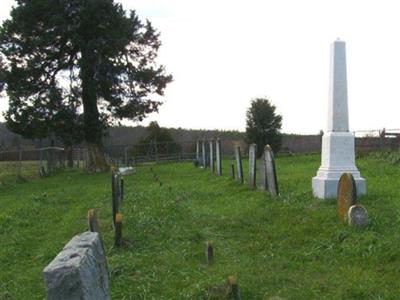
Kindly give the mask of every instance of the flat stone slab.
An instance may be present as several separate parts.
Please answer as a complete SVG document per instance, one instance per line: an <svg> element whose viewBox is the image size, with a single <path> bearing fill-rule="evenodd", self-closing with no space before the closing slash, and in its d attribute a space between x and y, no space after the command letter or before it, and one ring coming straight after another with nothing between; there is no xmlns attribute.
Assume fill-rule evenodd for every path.
<svg viewBox="0 0 400 300"><path fill-rule="evenodd" d="M121 175L128 175L132 174L136 172L135 168L131 167L122 167L118 169L118 173Z"/></svg>
<svg viewBox="0 0 400 300"><path fill-rule="evenodd" d="M107 263L102 243L98 232L85 232L75 236L43 271L45 281L47 297L48 300L106 300L110 299L109 292L109 285Z"/></svg>
<svg viewBox="0 0 400 300"><path fill-rule="evenodd" d="M347 215L349 225L359 227L365 227L369 224L369 220L368 213L365 207L361 205L354 205L349 208L348 213L348 217Z"/></svg>

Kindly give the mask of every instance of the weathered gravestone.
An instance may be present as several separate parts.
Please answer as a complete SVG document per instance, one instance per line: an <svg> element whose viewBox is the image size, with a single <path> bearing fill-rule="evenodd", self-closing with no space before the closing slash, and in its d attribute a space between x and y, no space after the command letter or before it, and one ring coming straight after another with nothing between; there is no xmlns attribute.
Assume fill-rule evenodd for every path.
<svg viewBox="0 0 400 300"><path fill-rule="evenodd" d="M349 225L359 227L363 227L367 226L369 222L368 213L366 209L366 208L361 205L353 205L349 208L348 212L347 217Z"/></svg>
<svg viewBox="0 0 400 300"><path fill-rule="evenodd" d="M266 171L265 164L265 153L263 153L261 158L260 165L260 170L259 174L260 179L259 181L260 183L259 188L266 191L268 190L267 181Z"/></svg>
<svg viewBox="0 0 400 300"><path fill-rule="evenodd" d="M251 187L255 188L256 186L256 151L257 145L253 143L249 147L249 172L248 183Z"/></svg>
<svg viewBox="0 0 400 300"><path fill-rule="evenodd" d="M210 140L209 145L210 154L209 156L209 160L211 173L214 173L215 168L214 163L215 162L214 159L214 140Z"/></svg>
<svg viewBox="0 0 400 300"><path fill-rule="evenodd" d="M199 162L200 162L200 143L197 139L196 144L196 161Z"/></svg>
<svg viewBox="0 0 400 300"><path fill-rule="evenodd" d="M222 174L222 168L221 151L221 143L219 139L217 139L216 142L216 163L217 175L221 176Z"/></svg>
<svg viewBox="0 0 400 300"><path fill-rule="evenodd" d="M202 167L205 168L206 168L206 149L205 142L203 139L202 144Z"/></svg>
<svg viewBox="0 0 400 300"><path fill-rule="evenodd" d="M270 194L275 197L279 195L279 191L277 177L275 165L274 155L272 149L269 145L266 145L264 149L265 174L267 186L267 188Z"/></svg>
<svg viewBox="0 0 400 300"><path fill-rule="evenodd" d="M351 173L345 173L341 175L337 188L337 201L338 217L342 222L346 221L347 215L350 207L356 204L357 198L356 183Z"/></svg>
<svg viewBox="0 0 400 300"><path fill-rule="evenodd" d="M241 155L240 147L241 146L237 145L235 147L235 158L237 166L237 179L242 185L244 181L243 176L243 171Z"/></svg>
<svg viewBox="0 0 400 300"><path fill-rule="evenodd" d="M85 232L74 237L54 259L43 271L46 288L47 300L103 300L110 299L109 292L109 280L106 259L102 243L99 234L95 232Z"/></svg>

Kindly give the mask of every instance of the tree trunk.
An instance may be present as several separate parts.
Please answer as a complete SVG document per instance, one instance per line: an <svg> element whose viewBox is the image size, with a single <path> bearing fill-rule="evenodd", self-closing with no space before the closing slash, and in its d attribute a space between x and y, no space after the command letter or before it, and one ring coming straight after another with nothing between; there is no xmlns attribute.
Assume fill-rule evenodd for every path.
<svg viewBox="0 0 400 300"><path fill-rule="evenodd" d="M80 77L82 81L82 99L84 111L84 133L85 139L88 149L88 164L87 169L92 172L97 172L108 171L110 167L107 162L103 151L102 138L102 131L104 127L100 120L100 116L97 104L97 91L95 79L96 55L92 49L86 49L82 52Z"/></svg>

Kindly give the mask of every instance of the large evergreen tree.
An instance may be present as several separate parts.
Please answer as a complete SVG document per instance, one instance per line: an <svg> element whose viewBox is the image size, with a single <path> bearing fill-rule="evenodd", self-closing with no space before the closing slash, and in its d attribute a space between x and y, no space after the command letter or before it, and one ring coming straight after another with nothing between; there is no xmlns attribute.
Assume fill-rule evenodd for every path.
<svg viewBox="0 0 400 300"><path fill-rule="evenodd" d="M257 143L257 151L258 155L261 155L266 144L269 144L275 152L278 152L281 146L281 142L282 138L280 132L282 124L282 116L276 114L276 107L270 103L269 99L261 98L257 98L251 101L251 105L246 114L246 139L247 143Z"/></svg>
<svg viewBox="0 0 400 300"><path fill-rule="evenodd" d="M5 115L9 129L28 137L39 137L54 134L71 141L70 132L79 134L80 130L89 150L89 165L92 170L103 170L108 168L102 150L102 137L106 128L122 119L141 120L149 113L156 111L161 103L155 96L162 95L166 86L173 78L165 72L163 66L157 65L155 61L160 44L159 35L148 21L143 23L133 10L128 15L121 5L111 0L17 0L17 6L12 9L11 18L4 22L0 30L0 51L5 59L5 87L9 100L9 109Z"/></svg>

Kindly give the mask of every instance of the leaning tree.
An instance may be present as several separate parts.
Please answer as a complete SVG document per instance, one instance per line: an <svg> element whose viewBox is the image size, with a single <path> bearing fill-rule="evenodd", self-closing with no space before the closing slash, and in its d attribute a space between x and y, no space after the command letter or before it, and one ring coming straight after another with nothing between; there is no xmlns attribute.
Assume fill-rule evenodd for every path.
<svg viewBox="0 0 400 300"><path fill-rule="evenodd" d="M134 11L126 12L121 5L111 0L17 0L17 5L11 10L11 18L5 21L0 29L0 54L4 60L3 76L10 107L5 114L7 124L10 129L27 137L38 137L52 133L67 140L73 140L70 134L78 136L81 132L89 151L89 167L93 170L106 170L108 166L105 160L102 147L102 139L106 128L124 119L141 120L148 114L157 110L166 85L172 80L172 76L166 73L164 67L156 63L157 53L160 46L159 34L148 21L142 22Z"/></svg>

